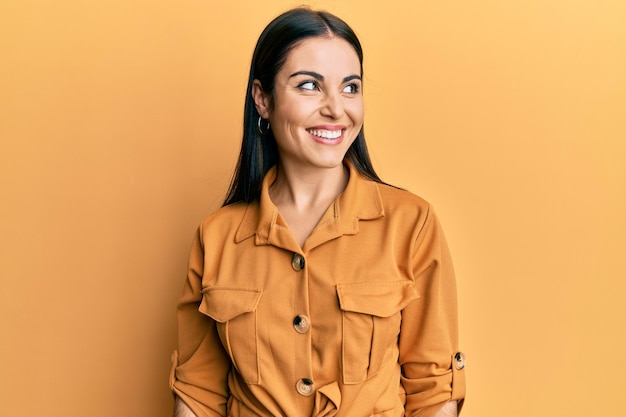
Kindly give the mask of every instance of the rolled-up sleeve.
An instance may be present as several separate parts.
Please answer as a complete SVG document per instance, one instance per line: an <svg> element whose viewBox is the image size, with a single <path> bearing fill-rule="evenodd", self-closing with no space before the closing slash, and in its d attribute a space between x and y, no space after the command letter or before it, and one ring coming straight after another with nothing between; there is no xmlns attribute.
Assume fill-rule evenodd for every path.
<svg viewBox="0 0 626 417"><path fill-rule="evenodd" d="M225 416L228 395L227 378L230 367L230 361L220 341L215 322L198 310L202 297L202 279L204 267L204 247L202 237L202 228L199 228L192 245L189 258L189 269L183 292L177 308L178 330L178 348L172 356L172 367L170 375L170 389L187 404L197 417L206 417Z"/></svg>
<svg viewBox="0 0 626 417"><path fill-rule="evenodd" d="M429 209L424 221L419 227L412 252L412 268L415 288L420 296L403 309L399 344L400 350L400 363L402 367L402 384L406 394L405 416L432 417L447 401L458 400L459 409L465 396L465 358L459 351L456 285L454 272L446 241L439 223L433 211Z"/></svg>

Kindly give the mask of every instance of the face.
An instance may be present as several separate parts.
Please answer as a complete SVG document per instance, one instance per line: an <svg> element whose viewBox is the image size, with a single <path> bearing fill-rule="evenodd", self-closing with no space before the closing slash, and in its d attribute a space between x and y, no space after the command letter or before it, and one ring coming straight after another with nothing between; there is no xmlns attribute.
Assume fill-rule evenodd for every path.
<svg viewBox="0 0 626 417"><path fill-rule="evenodd" d="M263 93L257 80L253 92L259 113L264 118L269 119L273 133L278 145L281 164L292 169L325 168L334 168L341 167L344 156L362 128L364 114L361 73L359 58L351 45L341 38L316 37L307 39L296 45L289 53L283 66L276 76L274 96Z"/></svg>

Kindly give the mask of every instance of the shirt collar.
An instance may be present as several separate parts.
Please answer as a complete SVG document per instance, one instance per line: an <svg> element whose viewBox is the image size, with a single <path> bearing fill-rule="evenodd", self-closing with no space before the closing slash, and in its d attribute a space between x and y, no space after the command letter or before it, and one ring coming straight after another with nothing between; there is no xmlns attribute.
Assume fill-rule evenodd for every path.
<svg viewBox="0 0 626 417"><path fill-rule="evenodd" d="M304 245L304 250L309 250L325 242L346 234L351 235L359 233L359 220L374 220L384 216L383 206L377 183L362 176L350 163L346 161L350 174L350 178L345 189L330 206ZM259 200L248 204L242 220L235 237L237 243L255 235L256 245L273 245L294 251L301 251L284 221L269 196L269 188L276 178L277 171L276 167L272 167L266 175L263 181L261 195Z"/></svg>

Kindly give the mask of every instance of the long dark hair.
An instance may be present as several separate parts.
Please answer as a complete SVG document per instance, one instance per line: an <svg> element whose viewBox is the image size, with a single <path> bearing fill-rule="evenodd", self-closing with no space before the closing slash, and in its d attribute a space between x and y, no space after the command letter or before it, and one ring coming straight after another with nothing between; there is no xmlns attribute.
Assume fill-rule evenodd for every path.
<svg viewBox="0 0 626 417"><path fill-rule="evenodd" d="M285 61L290 50L299 42L307 38L325 36L337 36L347 41L356 50L363 74L363 53L361 45L355 33L344 21L329 13L302 7L290 10L277 17L264 29L259 38L254 51L250 71L245 102L243 139L237 165L223 206L238 202L251 202L260 198L263 178L270 168L279 162L278 148L271 129L261 137L257 124L259 117L252 94L253 81L258 78L264 91L274 97L275 78ZM368 152L362 127L357 137L346 153L346 157L359 172L371 180L382 183L372 165Z"/></svg>

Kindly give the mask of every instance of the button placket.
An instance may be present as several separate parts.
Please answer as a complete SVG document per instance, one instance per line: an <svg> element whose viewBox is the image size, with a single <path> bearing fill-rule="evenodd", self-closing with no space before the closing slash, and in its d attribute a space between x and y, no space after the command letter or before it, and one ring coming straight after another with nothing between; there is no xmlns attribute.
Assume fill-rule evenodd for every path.
<svg viewBox="0 0 626 417"><path fill-rule="evenodd" d="M304 280L298 282L299 292L302 297L303 304L299 304L305 309L301 310L307 312L308 283L306 279L306 271L304 271L306 262L304 256L299 253L295 252L292 254L291 265L292 269L297 272L302 271L302 277ZM305 367L301 370L304 375L311 373L310 364L306 365L310 359L310 337L300 336L297 343L300 347L298 350L299 355L303 355L298 365ZM296 333L304 335L310 332L311 326L311 320L306 314L297 314L292 321L292 325ZM297 380L295 384L295 388L298 393L304 397L308 397L315 394L315 385L312 379L304 377ZM300 278L301 274L297 274ZM309 358L305 361L304 358Z"/></svg>

